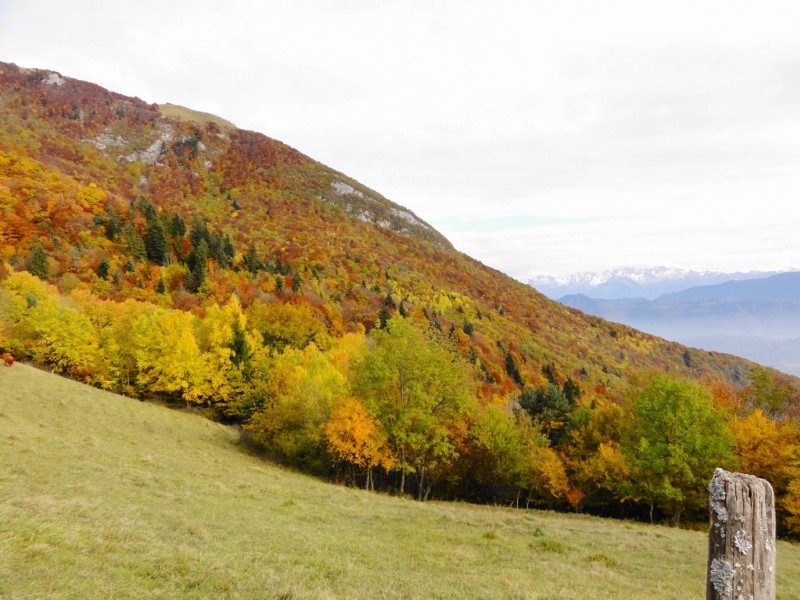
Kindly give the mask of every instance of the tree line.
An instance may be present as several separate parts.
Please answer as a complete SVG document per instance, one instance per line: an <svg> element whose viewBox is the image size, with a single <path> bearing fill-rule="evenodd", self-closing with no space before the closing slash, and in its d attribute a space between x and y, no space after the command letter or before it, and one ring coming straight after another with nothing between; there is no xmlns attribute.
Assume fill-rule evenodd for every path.
<svg viewBox="0 0 800 600"><path fill-rule="evenodd" d="M432 497L567 509L655 520L705 518L706 485L715 467L736 468L767 478L776 489L780 521L784 530L800 531L800 437L795 423L780 416L781 390L765 369L753 368L748 386L739 388L716 381L705 385L661 373L649 373L612 398L585 389L547 363L541 368L546 383L485 397L478 393L483 374L459 353L451 338L430 322L395 312L367 334L362 327L338 337L331 337L304 303L256 302L244 309L235 295L196 314L129 299L123 302L104 301L82 288L65 295L28 272L7 272L0 286L0 349L99 387L203 410L212 418L241 425L244 439L277 461L335 481L425 499Z"/></svg>

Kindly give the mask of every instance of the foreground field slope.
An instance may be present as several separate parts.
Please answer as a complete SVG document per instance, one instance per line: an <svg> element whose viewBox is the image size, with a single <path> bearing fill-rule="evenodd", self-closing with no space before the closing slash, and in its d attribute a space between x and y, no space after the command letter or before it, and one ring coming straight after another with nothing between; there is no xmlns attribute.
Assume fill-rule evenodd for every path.
<svg viewBox="0 0 800 600"><path fill-rule="evenodd" d="M707 542L704 533L573 515L446 503L418 503L332 485L282 469L242 451L235 431L200 417L104 392L20 364L0 369L0 598L384 598L679 599L703 596ZM778 542L778 599L800 599L800 547Z"/></svg>

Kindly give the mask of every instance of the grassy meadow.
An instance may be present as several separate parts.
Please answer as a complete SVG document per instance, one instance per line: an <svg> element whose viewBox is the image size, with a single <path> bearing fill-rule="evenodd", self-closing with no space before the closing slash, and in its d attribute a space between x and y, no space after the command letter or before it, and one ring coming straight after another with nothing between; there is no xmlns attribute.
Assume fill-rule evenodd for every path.
<svg viewBox="0 0 800 600"><path fill-rule="evenodd" d="M238 444L236 431L200 417L107 393L18 364L0 370L0 598L379 598L684 599L705 597L706 533L572 515L446 503L421 503L328 484L276 466L248 453ZM800 599L800 546L778 542L778 599Z"/></svg>
<svg viewBox="0 0 800 600"><path fill-rule="evenodd" d="M168 103L158 105L159 111L165 116L195 123L202 126L207 122L214 122L223 132L230 133L237 128L233 123L215 115L206 112L198 111L179 105Z"/></svg>

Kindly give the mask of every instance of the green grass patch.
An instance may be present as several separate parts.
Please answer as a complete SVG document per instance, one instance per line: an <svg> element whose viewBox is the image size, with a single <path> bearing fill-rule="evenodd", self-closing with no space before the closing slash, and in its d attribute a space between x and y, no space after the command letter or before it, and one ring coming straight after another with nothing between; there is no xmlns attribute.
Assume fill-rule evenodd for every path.
<svg viewBox="0 0 800 600"><path fill-rule="evenodd" d="M610 557L603 553L595 553L586 557L586 561L590 563L597 563L610 568L617 567L619 566L619 562L615 558Z"/></svg>
<svg viewBox="0 0 800 600"><path fill-rule="evenodd" d="M457 598L578 599L702 598L705 590L706 537L704 533L576 515L435 502L423 503L331 485L274 465L246 452L237 442L237 432L203 418L99 391L22 365L0 369L0 598ZM800 547L778 542L778 598L800 599Z"/></svg>
<svg viewBox="0 0 800 600"><path fill-rule="evenodd" d="M541 538L530 544L530 547L535 550L544 553L550 553L561 554L567 551L564 544L558 540L549 538Z"/></svg>

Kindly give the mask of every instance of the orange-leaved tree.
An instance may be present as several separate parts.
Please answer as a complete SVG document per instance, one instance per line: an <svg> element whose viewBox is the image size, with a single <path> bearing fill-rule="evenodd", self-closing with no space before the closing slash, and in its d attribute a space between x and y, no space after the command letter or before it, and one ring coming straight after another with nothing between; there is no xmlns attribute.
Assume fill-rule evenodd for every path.
<svg viewBox="0 0 800 600"><path fill-rule="evenodd" d="M329 453L337 460L346 462L365 472L364 485L365 489L374 489L374 468L379 467L388 472L396 465L396 459L387 442L387 437L379 421L371 416L366 406L355 398L347 397L337 404L333 409L328 420L323 427Z"/></svg>

